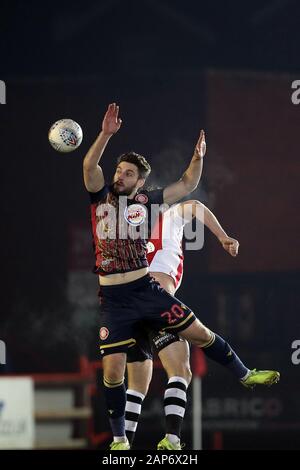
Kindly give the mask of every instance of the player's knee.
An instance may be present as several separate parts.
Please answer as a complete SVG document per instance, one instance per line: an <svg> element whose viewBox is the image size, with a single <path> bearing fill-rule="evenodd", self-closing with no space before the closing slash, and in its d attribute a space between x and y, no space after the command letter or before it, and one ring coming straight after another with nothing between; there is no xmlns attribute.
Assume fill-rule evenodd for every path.
<svg viewBox="0 0 300 470"><path fill-rule="evenodd" d="M118 356L116 355L112 355L104 358L103 363L103 374L106 382L110 384L114 384L122 382L124 379L125 369L125 365L121 357L117 358L112 356Z"/></svg>
<svg viewBox="0 0 300 470"><path fill-rule="evenodd" d="M188 341L189 341L197 346L201 347L208 343L211 339L212 338L212 334L210 330L198 320L196 320L185 330L184 330L178 334Z"/></svg>
<svg viewBox="0 0 300 470"><path fill-rule="evenodd" d="M204 343L206 343L211 340L211 339L213 335L212 333L208 328L203 325L202 324L203 329L202 327L202 339Z"/></svg>
<svg viewBox="0 0 300 470"><path fill-rule="evenodd" d="M112 385L122 384L124 381L124 375L115 371L109 371L105 373L104 378L104 383L109 386L109 385L114 386Z"/></svg>
<svg viewBox="0 0 300 470"><path fill-rule="evenodd" d="M191 367L187 367L185 373L185 380L186 380L188 385L189 385L192 379L192 372L190 368Z"/></svg>
<svg viewBox="0 0 300 470"><path fill-rule="evenodd" d="M212 334L210 330L206 327L203 324L199 323L196 334L194 334L194 338L192 339L192 343L196 345L201 347L208 343L211 339L212 338Z"/></svg>

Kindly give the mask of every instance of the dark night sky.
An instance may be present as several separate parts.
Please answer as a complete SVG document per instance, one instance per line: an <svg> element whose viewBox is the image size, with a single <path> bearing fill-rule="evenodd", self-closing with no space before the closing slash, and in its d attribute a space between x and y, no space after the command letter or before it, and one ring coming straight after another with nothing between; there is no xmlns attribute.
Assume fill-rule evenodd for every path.
<svg viewBox="0 0 300 470"><path fill-rule="evenodd" d="M200 69L205 66L283 71L299 71L300 60L297 46L300 38L299 23L300 3L296 0L278 0L242 2L238 0L226 1L193 1L183 2L179 0L120 0L73 2L19 2L7 0L1 4L1 72L3 77L29 75L73 76L96 74L122 75L122 79L126 81L126 76L134 74L137 69L146 73L168 70L175 72L181 69Z"/></svg>

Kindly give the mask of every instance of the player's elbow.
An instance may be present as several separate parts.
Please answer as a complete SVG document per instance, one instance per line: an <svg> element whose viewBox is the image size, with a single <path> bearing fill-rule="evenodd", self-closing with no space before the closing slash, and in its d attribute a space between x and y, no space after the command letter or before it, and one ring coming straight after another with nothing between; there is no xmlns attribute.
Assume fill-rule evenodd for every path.
<svg viewBox="0 0 300 470"><path fill-rule="evenodd" d="M184 184L185 196L186 196L192 192L197 188L199 181L199 179L195 180L195 179L190 177L186 174L184 174L182 180Z"/></svg>
<svg viewBox="0 0 300 470"><path fill-rule="evenodd" d="M195 190L197 189L198 183L196 185L195 182L192 182L188 181L186 182L185 183L185 192L186 192L185 196L186 196L191 193Z"/></svg>
<svg viewBox="0 0 300 470"><path fill-rule="evenodd" d="M105 183L103 173L101 169L98 164L95 166L91 164L87 162L83 164L83 171L84 181L86 188L89 192L97 192L101 189L102 189Z"/></svg>
<svg viewBox="0 0 300 470"><path fill-rule="evenodd" d="M90 174L94 172L97 166L98 165L93 164L87 159L86 158L83 162L83 168L84 174Z"/></svg>

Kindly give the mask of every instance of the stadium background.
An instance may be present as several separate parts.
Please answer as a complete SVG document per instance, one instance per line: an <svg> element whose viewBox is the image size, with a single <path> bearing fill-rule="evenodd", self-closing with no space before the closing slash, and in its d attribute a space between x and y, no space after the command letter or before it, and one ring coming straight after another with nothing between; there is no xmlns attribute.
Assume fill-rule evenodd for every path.
<svg viewBox="0 0 300 470"><path fill-rule="evenodd" d="M116 156L127 150L134 150L147 156L153 167L152 184L164 185L179 177L189 161L200 127L206 130L208 147L200 188L192 195L207 204L216 214L229 234L240 240L240 255L234 260L225 254L213 237L206 233L204 251L186 253L184 279L178 295L213 329L225 336L251 367L279 369L282 374L282 381L271 390L244 391L227 372L209 361L207 374L203 379L203 410L204 448L214 448L217 434L224 449L299 448L300 411L297 393L299 366L292 364L292 341L300 339L299 298L300 275L298 196L300 166L298 144L300 107L291 102L292 82L299 78L300 61L296 46L300 38L296 19L300 11L296 1L231 2L228 9L220 2L184 4L164 1L88 2L48 10L38 3L6 2L1 17L1 78L7 85L7 104L0 107L1 137L1 196L3 225L1 235L1 281L2 287L0 337L7 345L7 366L0 366L0 373L69 372L77 369L79 356L86 355L92 360L97 359L97 279L90 273L93 262L89 224L88 198L82 183L82 158L100 129L102 117L108 103L114 101L120 104L123 127L111 142L103 159L104 172L111 177ZM163 428L162 401L163 373L157 370L137 440L141 448L146 438L151 447L160 438ZM71 117L82 125L84 140L79 150L70 155L58 155L47 143L47 132L52 122L62 117ZM183 439L191 446L191 411L189 407L184 426ZM96 415L99 430L107 429L101 409L101 387Z"/></svg>

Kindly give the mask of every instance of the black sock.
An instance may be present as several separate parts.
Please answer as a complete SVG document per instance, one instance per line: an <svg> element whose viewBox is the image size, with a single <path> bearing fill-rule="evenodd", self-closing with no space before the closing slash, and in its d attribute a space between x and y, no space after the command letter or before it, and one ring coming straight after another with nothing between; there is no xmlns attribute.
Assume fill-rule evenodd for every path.
<svg viewBox="0 0 300 470"><path fill-rule="evenodd" d="M104 377L104 392L111 429L114 437L120 437L125 436L125 415L126 395L126 391L124 381L115 384L109 383Z"/></svg>
<svg viewBox="0 0 300 470"><path fill-rule="evenodd" d="M202 348L206 356L212 359L232 371L239 380L246 376L249 370L243 363L228 343L221 337L215 333L211 332L213 336L212 337L209 343Z"/></svg>

